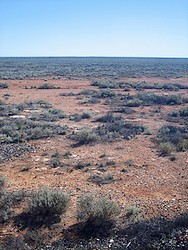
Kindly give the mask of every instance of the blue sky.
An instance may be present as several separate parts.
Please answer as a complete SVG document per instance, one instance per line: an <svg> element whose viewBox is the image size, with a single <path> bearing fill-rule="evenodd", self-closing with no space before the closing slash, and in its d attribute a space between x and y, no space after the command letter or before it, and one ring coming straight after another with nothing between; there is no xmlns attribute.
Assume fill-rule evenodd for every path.
<svg viewBox="0 0 188 250"><path fill-rule="evenodd" d="M0 56L129 56L152 57L188 57L188 0L0 0Z"/></svg>

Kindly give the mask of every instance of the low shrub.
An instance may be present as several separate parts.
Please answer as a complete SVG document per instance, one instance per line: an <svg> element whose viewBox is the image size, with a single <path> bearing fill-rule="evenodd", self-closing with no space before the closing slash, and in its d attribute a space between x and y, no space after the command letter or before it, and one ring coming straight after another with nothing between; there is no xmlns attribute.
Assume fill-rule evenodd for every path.
<svg viewBox="0 0 188 250"><path fill-rule="evenodd" d="M88 111L84 111L81 116L82 119L90 119L91 117L91 113Z"/></svg>
<svg viewBox="0 0 188 250"><path fill-rule="evenodd" d="M56 86L49 83L44 83L40 85L39 85L37 89L61 89L61 87Z"/></svg>
<svg viewBox="0 0 188 250"><path fill-rule="evenodd" d="M31 249L29 245L28 247L28 243L27 245L22 238L23 237L19 237L7 236L4 241L3 244L3 248L0 249L5 250L11 249L18 250L29 250Z"/></svg>
<svg viewBox="0 0 188 250"><path fill-rule="evenodd" d="M175 111L170 112L169 115L171 117L188 117L188 107Z"/></svg>
<svg viewBox="0 0 188 250"><path fill-rule="evenodd" d="M174 145L172 143L166 142L161 143L163 142L159 143L158 148L160 152L161 157L162 156L166 156L171 154L175 149Z"/></svg>
<svg viewBox="0 0 188 250"><path fill-rule="evenodd" d="M131 107L138 107L142 105L143 103L143 101L138 98L133 98L135 99L128 100L126 104L126 106Z"/></svg>
<svg viewBox="0 0 188 250"><path fill-rule="evenodd" d="M83 119L87 119L91 118L91 113L89 111L85 111L81 114L74 114L70 116L70 120L77 122L81 121Z"/></svg>
<svg viewBox="0 0 188 250"><path fill-rule="evenodd" d="M85 169L83 168L87 167L92 165L88 162L85 162L81 161L77 163L74 167L75 170Z"/></svg>
<svg viewBox="0 0 188 250"><path fill-rule="evenodd" d="M100 185L109 184L115 181L114 177L111 175L107 173L108 174L101 175L95 174L90 176L88 180L91 182L96 183L94 184Z"/></svg>
<svg viewBox="0 0 188 250"><path fill-rule="evenodd" d="M157 134L157 138L156 142L160 149L160 146L163 152L164 150L164 153L168 154L168 152L172 151L174 147L177 151L180 151L188 149L188 132L186 127L178 127L169 125L165 125L160 128Z"/></svg>
<svg viewBox="0 0 188 250"><path fill-rule="evenodd" d="M57 120L62 119L66 117L66 115L63 110L60 109L50 108L46 110L43 110L45 111L39 113L37 112L33 113L29 118L32 120L43 121L50 121L48 122L59 121Z"/></svg>
<svg viewBox="0 0 188 250"><path fill-rule="evenodd" d="M37 100L39 101L31 102L25 102L17 104L8 104L2 103L0 106L0 115L3 116L10 116L20 114L25 110L32 110L32 111L36 109L42 108L43 109L48 109L52 107L53 106L49 103L42 100Z"/></svg>
<svg viewBox="0 0 188 250"><path fill-rule="evenodd" d="M116 83L108 81L104 81L100 80L102 81L93 81L91 84L91 86L97 86L101 89L103 89L110 88L108 89L114 88L112 89L116 88L120 88L119 87L118 83Z"/></svg>
<svg viewBox="0 0 188 250"><path fill-rule="evenodd" d="M10 216L11 210L11 202L9 194L8 194L4 188L5 182L5 178L1 173L0 176L0 224L3 223L7 222Z"/></svg>
<svg viewBox="0 0 188 250"><path fill-rule="evenodd" d="M56 152L52 154L50 160L49 161L49 165L54 168L59 167L61 167L62 166L61 157L60 153L57 151Z"/></svg>
<svg viewBox="0 0 188 250"><path fill-rule="evenodd" d="M130 223L135 223L142 220L141 212L140 209L136 208L138 207L131 206L129 207L128 207L124 210L126 210L125 217L129 224Z"/></svg>
<svg viewBox="0 0 188 250"><path fill-rule="evenodd" d="M175 105L179 105L183 103L185 101L182 96L178 95L157 95L153 93L141 93L136 96L136 98L137 98L143 102L143 105Z"/></svg>
<svg viewBox="0 0 188 250"><path fill-rule="evenodd" d="M70 199L69 195L65 193L61 190L53 189L46 187L42 188L41 188L37 191L33 193L29 201L28 206L28 212L33 218L36 216L46 217L50 217L56 215L60 216L60 215L65 213L67 211Z"/></svg>
<svg viewBox="0 0 188 250"><path fill-rule="evenodd" d="M140 125L135 125L128 123L121 119L115 119L112 123L108 123L101 126L98 126L95 131L100 138L101 141L112 141L116 139L122 138L123 139L128 139L128 140L134 137L138 134L139 134L143 133L145 129L144 126Z"/></svg>
<svg viewBox="0 0 188 250"><path fill-rule="evenodd" d="M118 108L113 111L116 112L126 114L131 114L135 113L135 111L129 107L121 107L123 108Z"/></svg>
<svg viewBox="0 0 188 250"><path fill-rule="evenodd" d="M59 135L64 135L66 130L66 126L55 125L48 122L40 122L34 121L27 119L14 119L8 118L5 120L1 120L0 123L0 143L16 143L25 141L34 140L45 138L52 136Z"/></svg>
<svg viewBox="0 0 188 250"><path fill-rule="evenodd" d="M82 145L85 144L90 144L96 142L99 138L97 134L91 129L87 128L83 128L81 129L77 132L72 132L74 133L70 136L71 138L72 139L76 141L80 144Z"/></svg>
<svg viewBox="0 0 188 250"><path fill-rule="evenodd" d="M0 83L0 89L8 88L9 87L8 83L4 82L6 83Z"/></svg>
<svg viewBox="0 0 188 250"><path fill-rule="evenodd" d="M120 117L114 117L113 114L109 113L106 114L106 115L98 117L96 120L96 122L108 123L112 123L118 120L122 120L123 118L119 116Z"/></svg>
<svg viewBox="0 0 188 250"><path fill-rule="evenodd" d="M82 117L80 114L74 114L70 116L70 120L72 121L79 122L81 121Z"/></svg>
<svg viewBox="0 0 188 250"><path fill-rule="evenodd" d="M188 98L185 97L181 95L157 95L154 93L150 92L148 93L142 92L135 95L124 95L120 94L115 96L117 97L113 100L109 100L112 102L110 104L114 106L114 105L119 106L137 107L141 106L160 105L180 105L184 103L188 103Z"/></svg>
<svg viewBox="0 0 188 250"><path fill-rule="evenodd" d="M120 211L117 205L112 201L102 197L97 199L94 195L90 194L84 194L78 199L77 204L77 220L85 225L83 226L87 228L91 226L94 231L96 227L102 227L106 226L106 224L113 221L115 217L119 214Z"/></svg>
<svg viewBox="0 0 188 250"><path fill-rule="evenodd" d="M106 88L108 89L97 90L99 91L86 89L80 92L81 95L85 95L89 96L93 98L99 98L99 99L114 97L116 96L116 94L113 90Z"/></svg>
<svg viewBox="0 0 188 250"><path fill-rule="evenodd" d="M1 191L4 187L5 183L5 178L1 173L0 176L0 189Z"/></svg>

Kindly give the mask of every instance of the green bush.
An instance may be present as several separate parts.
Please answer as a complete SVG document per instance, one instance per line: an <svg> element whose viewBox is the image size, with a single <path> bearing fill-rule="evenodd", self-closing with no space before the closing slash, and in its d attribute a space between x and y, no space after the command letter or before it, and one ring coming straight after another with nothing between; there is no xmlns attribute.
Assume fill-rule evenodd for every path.
<svg viewBox="0 0 188 250"><path fill-rule="evenodd" d="M60 215L66 212L67 211L70 199L69 195L58 189L53 189L46 187L42 188L41 188L37 191L33 193L29 201L28 206L28 212L33 216L38 216L36 215L43 217L43 216L48 217L56 215Z"/></svg>
<svg viewBox="0 0 188 250"><path fill-rule="evenodd" d="M78 199L77 204L77 217L78 221L84 223L85 226L100 227L107 225L105 224L111 221L118 215L120 211L117 205L112 201L105 198L97 198L93 195L88 193L83 195Z"/></svg>

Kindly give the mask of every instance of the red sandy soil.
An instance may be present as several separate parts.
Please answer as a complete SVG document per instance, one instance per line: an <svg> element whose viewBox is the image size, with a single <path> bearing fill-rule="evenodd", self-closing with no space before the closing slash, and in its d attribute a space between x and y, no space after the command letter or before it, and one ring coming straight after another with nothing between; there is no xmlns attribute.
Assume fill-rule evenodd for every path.
<svg viewBox="0 0 188 250"><path fill-rule="evenodd" d="M75 222L75 215L76 209L75 202L77 197L81 194L88 192L92 192L106 196L116 201L118 205L122 208L129 206L135 206L140 208L145 218L157 217L158 216L170 218L187 211L187 191L188 185L187 178L188 152L181 152L175 153L176 160L172 161L167 157L160 157L154 144L151 140L155 135L157 130L163 125L169 123L162 117L170 111L181 107L167 106L161 106L161 113L155 113L151 111L159 107L153 106L141 108L134 108L137 112L130 115L125 115L126 118L137 124L141 124L145 125L152 131L152 135L139 135L135 138L131 140L121 140L111 143L101 143L94 145L85 145L78 147L72 147L74 142L64 136L49 138L45 140L32 141L29 143L37 146L36 152L13 159L5 163L0 165L0 172L7 177L7 190L21 190L36 189L41 186L47 185L51 187L57 187L67 191L71 194L72 200L72 205L64 222L69 226ZM3 99L3 95L8 93L12 96L5 101L8 103L19 103L27 101L42 100L50 102L54 107L63 109L68 115L85 111L91 111L94 116L110 111L110 107L102 104L81 104L76 96L59 96L59 93L77 93L85 88L90 89L96 89L98 88L89 86L92 81L83 79L75 80L71 80L61 79L57 80L49 79L50 83L61 87L61 89L42 90L32 89L25 89L25 86L37 86L45 82L42 78L37 80L13 80L7 81L11 87L0 90L0 99ZM62 155L69 150L72 154L69 159L63 158L63 162L70 165L66 167L56 168L51 168L48 163L51 155L57 150ZM102 185L97 185L88 181L89 177L94 174L104 175L106 172L113 176L116 181L110 184ZM188 78L173 79L145 78L139 79L120 79L128 82L133 81L140 81L164 83L177 83L188 84ZM72 128L92 126L97 126L92 122L93 118L78 122L70 121L67 117L58 123L65 124ZM114 161L116 166L108 166L104 168L108 171L102 173L96 165L108 161ZM76 170L72 168L80 161L83 162L89 162L91 165L81 170ZM16 232L15 228L9 225L3 228L3 235ZM132 160L134 164L130 166L125 165L127 160ZM188 94L185 90L179 90L176 94ZM25 167L30 167L29 171L20 171ZM161 90L153 90L162 94ZM139 112L146 112L141 116ZM170 94L174 92L164 92ZM105 157L101 158L104 153Z"/></svg>

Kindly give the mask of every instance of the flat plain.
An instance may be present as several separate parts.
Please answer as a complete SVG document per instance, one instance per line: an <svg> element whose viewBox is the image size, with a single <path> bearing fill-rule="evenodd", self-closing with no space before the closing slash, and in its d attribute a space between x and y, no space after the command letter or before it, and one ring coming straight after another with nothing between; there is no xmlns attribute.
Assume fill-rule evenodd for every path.
<svg viewBox="0 0 188 250"><path fill-rule="evenodd" d="M120 229L129 227L133 222L125 219L125 210L131 206L138 210L142 220L147 221L159 218L167 221L174 220L187 212L187 203L188 127L188 59L102 58L1 58L0 99L0 173L6 177L5 188L9 193L34 191L45 186L64 190L71 195L71 204L65 216L53 227L42 226L36 229L15 225L15 218L22 214L27 204L25 198L11 208L11 217L3 222L1 228L1 241L5 242L9 236L14 241L16 237L23 239L28 231L38 231L50 245L52 249L113 249L108 243L110 239L114 240L113 244L114 249L141 249L176 249L178 243L180 249L185 249L187 242L183 241L187 227L173 228L173 234L169 233L163 248L145 247L141 246L147 242L142 239L142 244L138 235L128 236L117 236ZM103 246L98 246L93 235L93 248L88 248L89 240L80 240L76 233L70 230L77 224L76 213L76 200L84 193L91 193L99 197L103 196L114 201L120 209L120 213L116 220L116 227L103 238ZM67 237L72 242L70 246L62 242L62 248L57 248L57 242ZM120 246L118 238L123 237L124 245ZM42 249L30 244L31 249ZM177 237L179 230L181 235L177 244ZM42 242L43 250L47 244ZM163 238L159 238L160 243L155 243L160 245ZM183 221L187 224L187 216ZM80 241L84 242L82 248Z"/></svg>

